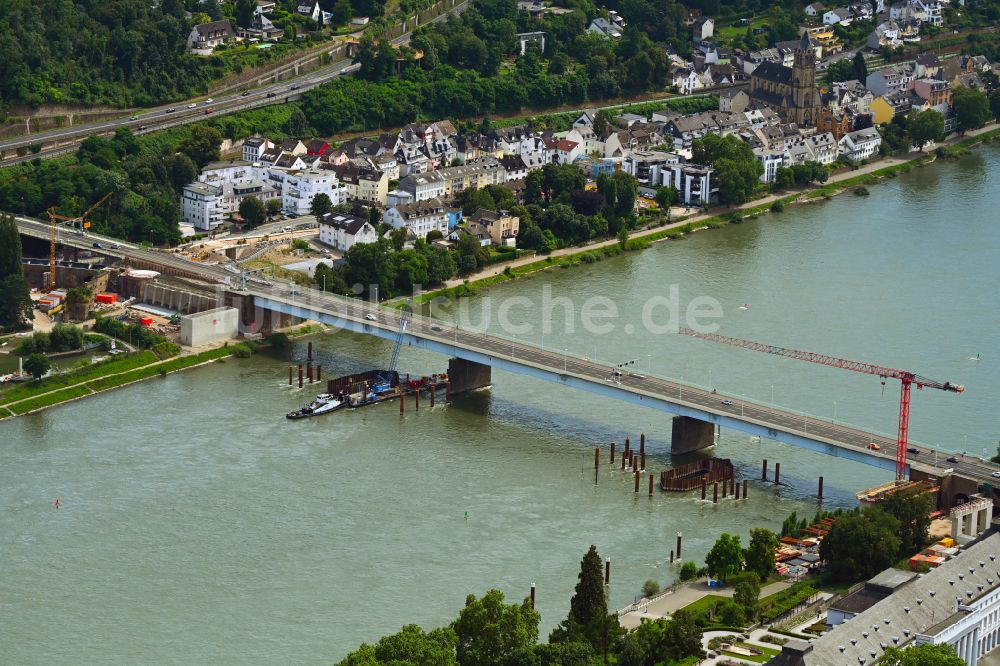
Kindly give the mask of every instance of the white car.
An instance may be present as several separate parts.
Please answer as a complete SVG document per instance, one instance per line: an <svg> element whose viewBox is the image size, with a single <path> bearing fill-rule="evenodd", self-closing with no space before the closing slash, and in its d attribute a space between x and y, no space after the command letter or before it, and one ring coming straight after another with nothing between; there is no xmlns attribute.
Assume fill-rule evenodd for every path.
<svg viewBox="0 0 1000 666"><path fill-rule="evenodd" d="M1000 478L1000 471L994 471L992 474L993 477Z"/></svg>
<svg viewBox="0 0 1000 666"><path fill-rule="evenodd" d="M376 318L374 314L369 313L365 315L365 319L369 321L376 321Z"/></svg>
<svg viewBox="0 0 1000 666"><path fill-rule="evenodd" d="M213 102L214 100L211 98L207 98L204 103L207 104L209 104Z"/></svg>
<svg viewBox="0 0 1000 666"><path fill-rule="evenodd" d="M187 105L187 108L192 109L192 108L196 108L196 103L189 103L191 104Z"/></svg>

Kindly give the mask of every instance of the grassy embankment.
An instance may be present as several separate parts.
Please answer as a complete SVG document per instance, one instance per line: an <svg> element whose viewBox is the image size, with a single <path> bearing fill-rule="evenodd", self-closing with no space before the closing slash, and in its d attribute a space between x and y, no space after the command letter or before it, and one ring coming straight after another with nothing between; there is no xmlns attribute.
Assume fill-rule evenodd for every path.
<svg viewBox="0 0 1000 666"><path fill-rule="evenodd" d="M244 343L214 349L195 354L162 360L149 350L96 363L74 371L39 380L15 384L0 394L0 418L20 415L146 379L158 375L164 375L242 352L243 348L250 349Z"/></svg>

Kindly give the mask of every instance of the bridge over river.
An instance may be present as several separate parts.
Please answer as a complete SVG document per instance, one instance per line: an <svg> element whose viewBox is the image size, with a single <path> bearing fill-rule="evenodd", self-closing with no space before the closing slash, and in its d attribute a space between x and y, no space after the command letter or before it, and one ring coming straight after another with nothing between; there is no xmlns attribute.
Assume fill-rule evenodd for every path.
<svg viewBox="0 0 1000 666"><path fill-rule="evenodd" d="M403 340L409 345L451 356L455 390L478 388L491 383L491 367L522 374L601 396L674 414L672 445L674 453L685 453L712 445L716 428L728 428L894 472L896 464L896 438L772 406L733 397L664 377L620 371L611 365L410 313ZM397 336L403 311L360 300L251 278L244 289L239 288L239 271L217 265L203 265L171 253L101 240L92 235L61 231L60 242L71 247L85 248L127 261L134 266L202 279L217 284L221 301L241 308L243 324L259 327L272 313L317 321L347 330L392 340ZM919 453L908 456L908 472L941 477L950 470L981 483L994 481L995 466L972 457L947 463L950 452L912 443ZM23 234L47 240L50 226L35 219L16 219Z"/></svg>

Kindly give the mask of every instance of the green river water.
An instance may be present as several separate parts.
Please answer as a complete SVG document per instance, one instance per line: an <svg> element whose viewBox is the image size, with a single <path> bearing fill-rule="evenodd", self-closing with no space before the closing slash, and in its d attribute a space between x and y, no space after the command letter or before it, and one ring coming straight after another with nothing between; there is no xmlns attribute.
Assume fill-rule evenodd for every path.
<svg viewBox="0 0 1000 666"><path fill-rule="evenodd" d="M679 530L684 534L684 556L700 561L722 530L746 535L752 526L777 527L790 511L813 515L816 476L825 475L826 507L854 505L853 492L890 479L888 472L724 431L714 455L731 458L750 482L750 500L707 505L692 495L633 495L631 478L605 469L593 484L593 447L646 432L651 470L669 466L670 416L496 370L493 388L400 417L395 404L291 422L282 416L318 391L288 388L286 360L260 355L177 374L0 424L0 663L333 663L359 644L413 623L436 627L454 618L467 595L496 587L521 600L536 581L544 636L567 612L581 556L592 542L612 561L611 600L617 608L630 603L648 577L668 584L675 572L664 562ZM720 333L889 365L966 385L967 393L915 392L910 438L951 450L993 454L1000 431L997 420L1000 252L1000 149L988 146L956 161L932 165L872 188L872 197L843 196L588 266L553 272L486 291L471 306L498 309L506 296L525 296L539 307L517 306L509 319L537 326L516 338L611 362L636 359L639 370L684 380L883 432L895 432L899 384L865 376L669 334L651 335L637 325L643 303L677 285L681 302L705 295L721 303ZM623 315L610 334L538 329L545 286L579 306L594 295L610 297ZM336 332L313 337L326 376L385 365L392 349L388 342ZM400 365L404 371L434 372L446 369L446 357L403 348ZM757 482L761 458L782 462L783 488Z"/></svg>

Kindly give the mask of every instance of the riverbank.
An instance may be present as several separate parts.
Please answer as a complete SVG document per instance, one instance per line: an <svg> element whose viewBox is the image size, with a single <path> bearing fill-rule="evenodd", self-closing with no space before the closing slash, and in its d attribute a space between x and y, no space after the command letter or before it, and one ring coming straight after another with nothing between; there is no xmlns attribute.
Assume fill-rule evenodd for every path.
<svg viewBox="0 0 1000 666"><path fill-rule="evenodd" d="M566 268L580 264L590 264L626 251L641 250L658 241L677 238L698 230L718 228L769 212L777 201L782 206L805 203L834 196L850 189L873 184L937 160L937 148L943 148L947 155L958 155L974 146L1000 137L1000 125L993 123L983 128L949 138L928 152L912 152L902 156L889 156L852 169L831 175L826 182L769 194L739 206L718 206L706 212L632 233L624 245L617 239L608 239L556 250L544 258L526 257L501 264L494 264L483 270L463 278L450 280L441 288L420 293L414 296L413 303L425 303L437 298L454 298L471 295L484 288L555 267Z"/></svg>
<svg viewBox="0 0 1000 666"><path fill-rule="evenodd" d="M227 345L187 355L160 360L152 351L145 351L123 357L109 359L66 374L18 384L0 396L0 420L37 412L47 408L118 388L156 376L164 376L171 373L212 362L250 349L246 344L231 345Z"/></svg>

